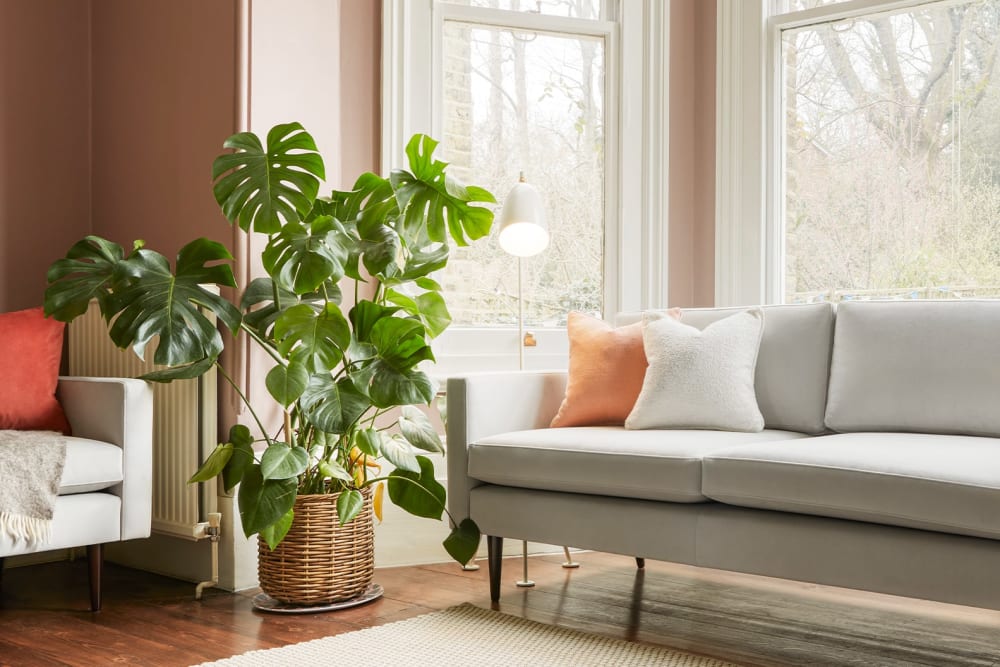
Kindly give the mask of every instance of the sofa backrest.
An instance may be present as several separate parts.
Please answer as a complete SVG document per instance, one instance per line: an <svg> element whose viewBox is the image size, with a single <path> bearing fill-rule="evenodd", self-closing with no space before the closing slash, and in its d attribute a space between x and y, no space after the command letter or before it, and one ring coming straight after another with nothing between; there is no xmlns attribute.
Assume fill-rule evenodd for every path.
<svg viewBox="0 0 1000 667"><path fill-rule="evenodd" d="M834 313L830 303L764 306L764 328L757 363L755 378L756 398L767 428L812 433L823 432L833 333ZM681 321L701 329L718 320L747 309L742 307L683 309ZM641 313L619 313L615 323L621 326L641 319Z"/></svg>
<svg viewBox="0 0 1000 667"><path fill-rule="evenodd" d="M940 301L870 302L844 302L838 305L826 421L828 428L839 432L894 431L1000 436L1000 300Z"/></svg>

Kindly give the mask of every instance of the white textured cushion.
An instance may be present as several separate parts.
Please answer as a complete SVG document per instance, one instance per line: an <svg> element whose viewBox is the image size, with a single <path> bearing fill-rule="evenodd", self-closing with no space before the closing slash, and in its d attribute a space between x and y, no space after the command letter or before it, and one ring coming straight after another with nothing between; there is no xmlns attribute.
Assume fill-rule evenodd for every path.
<svg viewBox="0 0 1000 667"><path fill-rule="evenodd" d="M1000 300L943 301L847 302L838 305L826 421L827 426L836 432L893 431L1000 436Z"/></svg>
<svg viewBox="0 0 1000 667"><path fill-rule="evenodd" d="M521 431L481 438L469 446L468 473L472 478L492 484L546 490L680 502L704 502L706 498L701 491L701 463L704 456L713 452L761 442L806 437L802 434L784 431L766 431L747 433L695 430L626 431L619 426L538 429Z"/></svg>
<svg viewBox="0 0 1000 667"><path fill-rule="evenodd" d="M852 433L809 438L792 442L763 443L710 453L702 464L704 495L727 504L832 517L1000 539L1000 442L993 438L905 433Z"/></svg>
<svg viewBox="0 0 1000 667"><path fill-rule="evenodd" d="M765 425L755 397L754 378L763 325L763 315L759 307L736 314L713 323L701 330L671 318L647 312L643 320L644 349L649 363L641 392L625 424L627 429L673 428L708 429L753 432L761 431Z"/></svg>

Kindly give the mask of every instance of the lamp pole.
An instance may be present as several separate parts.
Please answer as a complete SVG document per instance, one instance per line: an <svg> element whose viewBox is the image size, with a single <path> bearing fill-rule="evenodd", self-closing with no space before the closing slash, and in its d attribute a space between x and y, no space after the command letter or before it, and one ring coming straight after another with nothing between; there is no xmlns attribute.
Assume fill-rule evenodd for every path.
<svg viewBox="0 0 1000 667"><path fill-rule="evenodd" d="M518 256L517 260L518 270L517 292L518 294L518 335L517 342L518 352L519 370L523 372L525 365L524 336L524 309L523 286L523 257ZM522 564L523 574L522 579L515 582L518 587L533 587L536 583L529 579L528 552L528 545L527 540L522 540ZM523 172L521 177L523 182Z"/></svg>
<svg viewBox="0 0 1000 667"><path fill-rule="evenodd" d="M525 318L524 311L523 284L524 273L523 266L523 258L519 256L517 260L518 268L518 279L517 283L518 303L518 348L519 370L523 371L525 369L524 338L524 322Z"/></svg>
<svg viewBox="0 0 1000 667"><path fill-rule="evenodd" d="M522 372L525 368L524 332L525 314L523 293L524 279L523 258L535 255L543 251L548 245L549 237L542 199L536 189L527 183L523 170L518 182L510 192L503 205L500 219L499 242L502 249L508 253L517 257L518 339L518 367ZM515 584L520 587L531 587L535 585L528 577L527 541L522 539L523 578ZM570 555L568 548L564 547L567 560L562 567L578 567Z"/></svg>

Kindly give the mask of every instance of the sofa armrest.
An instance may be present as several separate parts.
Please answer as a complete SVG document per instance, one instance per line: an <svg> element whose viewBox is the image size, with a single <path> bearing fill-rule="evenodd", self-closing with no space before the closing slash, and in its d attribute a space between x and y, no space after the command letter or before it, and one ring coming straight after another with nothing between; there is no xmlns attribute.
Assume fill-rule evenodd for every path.
<svg viewBox="0 0 1000 667"><path fill-rule="evenodd" d="M469 491L480 483L468 476L468 446L481 438L502 433L548 427L559 408L565 392L566 372L526 372L522 371L471 375L449 378L447 385L448 422L447 427L447 447L448 508L454 519L460 521L469 516Z"/></svg>
<svg viewBox="0 0 1000 667"><path fill-rule="evenodd" d="M109 490L121 498L122 513L121 540L150 536L151 514L153 396L151 387L143 380L122 378L61 377L57 389L57 396L69 420L74 436L107 442L121 447L123 451L123 482Z"/></svg>

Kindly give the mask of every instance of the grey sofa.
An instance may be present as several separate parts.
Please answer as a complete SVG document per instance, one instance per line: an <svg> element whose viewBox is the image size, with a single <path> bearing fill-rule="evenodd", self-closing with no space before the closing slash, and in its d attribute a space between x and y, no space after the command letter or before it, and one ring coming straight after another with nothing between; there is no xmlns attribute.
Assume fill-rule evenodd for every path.
<svg viewBox="0 0 1000 667"><path fill-rule="evenodd" d="M499 373L452 378L448 383L448 506L456 521L471 515L488 538L492 599L499 600L500 548L505 537L625 554L673 562L990 608L1000 610L1000 301L844 302L835 309L828 304L764 307L764 329L755 377L756 398L767 425L761 433L672 430L629 431L618 427L547 428L563 397L566 374L554 372ZM741 309L696 309L684 311L683 322L700 327ZM636 320L634 314L619 317L620 324Z"/></svg>
<svg viewBox="0 0 1000 667"><path fill-rule="evenodd" d="M4 557L44 551L86 546L89 562L91 609L97 611L101 606L102 544L150 536L151 526L152 492L152 390L146 382L134 379L65 377L59 380L57 395L72 428L73 435L65 438L67 446L65 464L53 515L51 537L46 543L29 545L22 541L12 542L7 535L0 533L0 575Z"/></svg>

